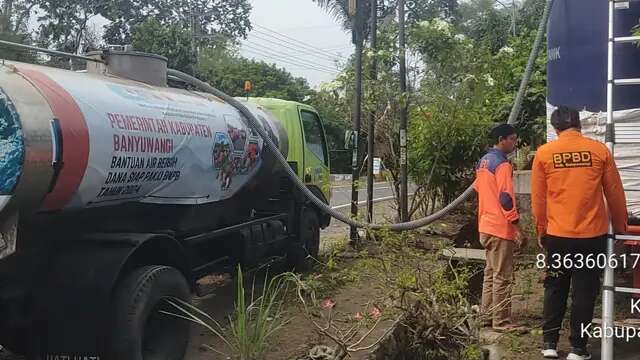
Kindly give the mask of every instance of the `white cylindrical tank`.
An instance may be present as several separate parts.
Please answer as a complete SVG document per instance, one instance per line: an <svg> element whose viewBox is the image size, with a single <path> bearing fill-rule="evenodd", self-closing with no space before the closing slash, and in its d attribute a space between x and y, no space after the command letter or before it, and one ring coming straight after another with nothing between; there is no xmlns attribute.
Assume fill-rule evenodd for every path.
<svg viewBox="0 0 640 360"><path fill-rule="evenodd" d="M252 181L258 181L256 174L269 174L260 168L271 167L268 152L263 150L263 141L235 108L211 95L184 90L151 85L106 74L87 72L80 73L28 64L8 62L0 66L0 213L17 212L25 214L54 212L112 206L131 202L151 204L186 205L208 204L230 199ZM261 109L248 104L286 157L288 145L286 133L276 119Z"/></svg>

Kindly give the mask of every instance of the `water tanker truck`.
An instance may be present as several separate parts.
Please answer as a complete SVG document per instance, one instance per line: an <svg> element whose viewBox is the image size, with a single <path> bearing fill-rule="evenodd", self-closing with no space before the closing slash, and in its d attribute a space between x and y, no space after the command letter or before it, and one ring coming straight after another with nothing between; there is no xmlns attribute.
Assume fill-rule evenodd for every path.
<svg viewBox="0 0 640 360"><path fill-rule="evenodd" d="M90 54L101 62L89 62L86 70L81 72L7 61L0 63L0 345L34 359L110 359L117 360L182 359L188 342L189 326L185 321L160 313L171 296L188 302L198 287L198 280L212 273L227 272L238 264L249 269L273 258L285 259L291 266L302 270L319 249L319 229L328 226L330 219L296 190L259 135L235 107L212 95L192 90L187 86L167 86L166 58L129 51L104 51ZM330 196L328 155L323 125L316 111L310 106L276 99L256 98L243 100L299 177L316 196L327 203Z"/></svg>

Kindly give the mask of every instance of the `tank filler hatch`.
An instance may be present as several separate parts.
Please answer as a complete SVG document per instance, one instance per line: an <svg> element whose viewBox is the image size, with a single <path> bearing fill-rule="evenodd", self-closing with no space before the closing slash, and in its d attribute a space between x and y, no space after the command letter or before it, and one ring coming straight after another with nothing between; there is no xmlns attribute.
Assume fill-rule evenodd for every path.
<svg viewBox="0 0 640 360"><path fill-rule="evenodd" d="M107 50L89 52L87 55L104 61L104 63L92 62L87 62L87 72L96 74L107 75L111 75L145 83L151 85L165 87L167 86L167 58L159 55L134 51L130 50L130 47L122 47L121 49L115 48L111 48Z"/></svg>

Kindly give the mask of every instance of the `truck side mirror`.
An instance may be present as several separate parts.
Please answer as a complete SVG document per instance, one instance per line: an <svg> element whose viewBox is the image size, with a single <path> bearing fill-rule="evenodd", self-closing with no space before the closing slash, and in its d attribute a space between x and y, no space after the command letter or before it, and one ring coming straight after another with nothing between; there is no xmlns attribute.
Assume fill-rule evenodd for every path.
<svg viewBox="0 0 640 360"><path fill-rule="evenodd" d="M354 138L355 134L353 130L345 130L344 141L344 149L347 150L352 150L354 147Z"/></svg>

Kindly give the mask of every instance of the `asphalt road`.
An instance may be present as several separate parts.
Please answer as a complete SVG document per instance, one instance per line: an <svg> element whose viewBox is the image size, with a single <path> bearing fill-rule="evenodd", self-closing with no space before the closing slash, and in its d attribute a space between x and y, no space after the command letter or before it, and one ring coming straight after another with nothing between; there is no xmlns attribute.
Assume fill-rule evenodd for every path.
<svg viewBox="0 0 640 360"><path fill-rule="evenodd" d="M349 207L351 202L351 185L332 186L332 195L330 203L331 206L339 209ZM393 199L393 190L391 185L387 182L374 183L374 202L378 201L391 200ZM363 187L358 192L360 203L366 203L367 195L366 182ZM409 194L412 194L416 187L410 184L409 187Z"/></svg>

